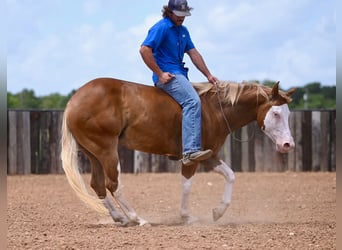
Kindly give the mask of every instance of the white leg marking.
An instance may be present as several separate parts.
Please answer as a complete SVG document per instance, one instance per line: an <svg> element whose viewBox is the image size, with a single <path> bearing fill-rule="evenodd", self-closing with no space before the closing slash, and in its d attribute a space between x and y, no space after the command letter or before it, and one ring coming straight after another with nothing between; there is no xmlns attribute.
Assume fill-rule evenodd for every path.
<svg viewBox="0 0 342 250"><path fill-rule="evenodd" d="M214 221L216 221L223 216L223 215L231 202L232 192L233 188L233 184L235 180L235 176L233 171L231 169L226 163L221 160L220 159L221 164L215 167L214 171L224 176L226 183L224 193L222 199L222 200L219 206L213 209L213 217Z"/></svg>
<svg viewBox="0 0 342 250"><path fill-rule="evenodd" d="M115 207L111 202L108 196L107 195L103 201L103 202L105 206L108 210L112 218L115 222L120 222L124 225L125 225L129 222L128 221L127 217L124 217Z"/></svg>
<svg viewBox="0 0 342 250"><path fill-rule="evenodd" d="M189 207L189 197L191 190L193 177L192 177L188 179L183 176L182 177L182 193L181 206L181 210L180 212L182 217L189 217L190 215L188 205Z"/></svg>
<svg viewBox="0 0 342 250"><path fill-rule="evenodd" d="M120 207L125 214L129 219L132 222L140 225L141 226L150 224L147 221L142 218L138 216L136 212L128 202L122 194L120 189L118 187L118 190L114 193L114 197Z"/></svg>
<svg viewBox="0 0 342 250"><path fill-rule="evenodd" d="M118 186L117 190L113 193L114 198L118 204L121 209L124 213L129 219L131 223L139 224L141 226L149 224L147 221L138 216L136 212L128 202L122 194L121 189L122 188L121 183L121 167L119 162L117 166L118 172Z"/></svg>
<svg viewBox="0 0 342 250"><path fill-rule="evenodd" d="M188 179L183 176L182 177L182 192L181 207L180 214L183 220L185 220L186 223L190 224L198 220L197 219L197 218L192 216L189 211L189 198L192 186L193 177L192 177Z"/></svg>

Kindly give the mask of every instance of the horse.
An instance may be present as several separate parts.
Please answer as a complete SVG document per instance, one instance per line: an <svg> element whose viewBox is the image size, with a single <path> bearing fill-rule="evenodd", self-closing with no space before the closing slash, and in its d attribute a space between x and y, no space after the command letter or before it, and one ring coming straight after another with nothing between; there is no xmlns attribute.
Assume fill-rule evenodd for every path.
<svg viewBox="0 0 342 250"><path fill-rule="evenodd" d="M88 82L79 88L67 103L64 113L62 126L61 157L63 168L70 185L81 200L94 210L111 216L115 223L122 225L146 225L150 223L139 216L123 195L121 190L120 169L118 150L119 144L129 149L167 156L171 159L178 160L182 157L182 141L181 137L182 109L171 97L161 90L153 86L112 78L98 78ZM200 96L202 112L202 147L213 151L212 157L201 162L194 162L189 166L181 166L182 182L182 195L180 211L180 217L190 224L194 218L189 211L189 199L193 177L200 163L207 169L216 172L225 178L225 186L221 203L211 211L215 222L222 217L231 202L232 190L235 177L234 173L230 166L218 157L219 151L229 134L253 121L257 121L258 126L274 143L278 152L286 153L295 147L294 141L290 131L288 121L290 112L288 106L292 95L297 89L292 88L286 92L279 90L279 81L272 88L253 82L233 82L221 81L216 84L206 83L192 83ZM77 159L78 151L83 151L90 161L91 169L91 176L90 185L97 195L89 194L80 172ZM118 203L119 209L113 204L113 199Z"/></svg>

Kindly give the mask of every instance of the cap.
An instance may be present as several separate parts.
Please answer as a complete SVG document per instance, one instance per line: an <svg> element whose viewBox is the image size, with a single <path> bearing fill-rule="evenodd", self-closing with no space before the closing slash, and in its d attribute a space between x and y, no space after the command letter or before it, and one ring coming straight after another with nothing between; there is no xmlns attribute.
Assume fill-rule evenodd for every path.
<svg viewBox="0 0 342 250"><path fill-rule="evenodd" d="M169 0L168 5L168 7L175 15L180 16L189 16L191 15L190 10L193 9L189 7L187 1L185 0Z"/></svg>

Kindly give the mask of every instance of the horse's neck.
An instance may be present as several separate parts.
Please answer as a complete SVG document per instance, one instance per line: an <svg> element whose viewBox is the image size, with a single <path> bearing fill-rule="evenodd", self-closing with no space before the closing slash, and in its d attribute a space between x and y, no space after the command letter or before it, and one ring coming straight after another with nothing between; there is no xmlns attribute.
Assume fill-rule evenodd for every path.
<svg viewBox="0 0 342 250"><path fill-rule="evenodd" d="M223 108L223 111L225 118L229 124L230 127L232 131L236 130L250 123L255 120L256 120L257 116L257 111L256 96L255 94L255 98L246 98L242 95L238 101L233 105L229 103L225 104Z"/></svg>
<svg viewBox="0 0 342 250"><path fill-rule="evenodd" d="M235 106L228 108L226 112L225 113L228 118L226 119L231 120L231 125L233 130L235 130L240 128L246 125L255 120L256 120L256 113L255 108L248 108L248 106L239 105L235 105Z"/></svg>

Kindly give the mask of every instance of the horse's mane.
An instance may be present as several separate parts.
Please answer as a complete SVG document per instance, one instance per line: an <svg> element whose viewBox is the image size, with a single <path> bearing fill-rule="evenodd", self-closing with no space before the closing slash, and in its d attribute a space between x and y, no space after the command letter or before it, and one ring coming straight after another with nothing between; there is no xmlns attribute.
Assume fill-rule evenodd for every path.
<svg viewBox="0 0 342 250"><path fill-rule="evenodd" d="M244 81L241 83L225 81L221 81L215 85L211 83L206 82L200 83L192 83L199 95L202 95L209 92L218 93L218 92L223 93L221 97L223 102L227 102L233 105L237 103L240 97L244 92L248 90L252 90L257 92L256 96L258 99L260 95L268 99L271 94L272 89L268 86L262 85L256 82L248 82ZM284 93L283 91L279 91L279 93L287 102L291 102L291 98Z"/></svg>

